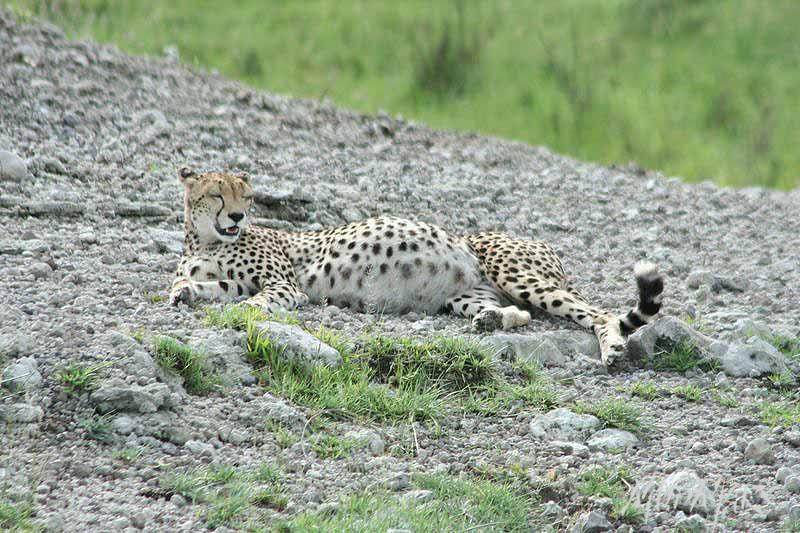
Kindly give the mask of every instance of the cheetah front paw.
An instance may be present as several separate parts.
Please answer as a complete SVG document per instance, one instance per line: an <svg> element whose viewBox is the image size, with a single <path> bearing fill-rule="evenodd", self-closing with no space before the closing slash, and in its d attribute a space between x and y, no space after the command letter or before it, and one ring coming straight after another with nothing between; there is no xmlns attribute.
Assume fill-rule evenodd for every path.
<svg viewBox="0 0 800 533"><path fill-rule="evenodd" d="M623 357L625 353L626 345L623 343L616 343L606 347L606 348L601 351L601 360L606 366L610 366Z"/></svg>
<svg viewBox="0 0 800 533"><path fill-rule="evenodd" d="M504 315L499 309L484 309L475 315L472 321L472 324L475 330L488 332L503 328L504 324L503 321Z"/></svg>
<svg viewBox="0 0 800 533"><path fill-rule="evenodd" d="M196 299L196 294L190 285L183 285L183 286L172 289L169 300L170 306L178 306L181 302L187 305L191 305Z"/></svg>

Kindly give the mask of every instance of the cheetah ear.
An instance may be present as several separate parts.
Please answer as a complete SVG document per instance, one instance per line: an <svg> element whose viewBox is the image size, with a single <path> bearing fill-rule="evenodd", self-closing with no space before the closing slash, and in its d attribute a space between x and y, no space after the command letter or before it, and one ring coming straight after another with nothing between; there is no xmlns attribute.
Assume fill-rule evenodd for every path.
<svg viewBox="0 0 800 533"><path fill-rule="evenodd" d="M196 172L189 167L184 165L178 168L177 172L179 182L187 186L189 186L196 181Z"/></svg>
<svg viewBox="0 0 800 533"><path fill-rule="evenodd" d="M248 184L250 184L250 177L249 173L242 171L241 172L237 172L235 175L243 181Z"/></svg>

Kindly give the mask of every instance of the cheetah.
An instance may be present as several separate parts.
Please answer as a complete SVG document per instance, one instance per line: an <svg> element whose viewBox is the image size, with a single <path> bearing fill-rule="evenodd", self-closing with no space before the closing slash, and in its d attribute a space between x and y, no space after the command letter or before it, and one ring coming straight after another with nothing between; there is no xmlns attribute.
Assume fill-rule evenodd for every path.
<svg viewBox="0 0 800 533"><path fill-rule="evenodd" d="M178 170L179 182L184 186L185 222L184 249L170 293L171 305L199 300L232 302L237 301L272 312L293 309L311 302L353 308L361 312L400 313L412 311L427 313L446 311L471 319L476 330L487 331L525 326L532 319L528 309L536 308L573 321L596 334L599 341L602 361L609 366L625 352L625 336L652 320L660 311L664 279L653 263L639 263L634 270L639 297L637 306L621 316L591 305L570 282L555 251L545 242L515 239L502 233L481 233L459 237L434 225L387 216L363 220L335 228L312 231L281 231L248 224L248 211L253 201L253 191L246 173L196 172L185 166Z"/></svg>

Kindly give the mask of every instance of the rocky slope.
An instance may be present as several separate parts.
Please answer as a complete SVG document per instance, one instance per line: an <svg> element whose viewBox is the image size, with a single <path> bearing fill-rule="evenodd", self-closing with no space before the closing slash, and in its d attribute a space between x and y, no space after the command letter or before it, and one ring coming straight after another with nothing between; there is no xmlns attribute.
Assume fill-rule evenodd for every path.
<svg viewBox="0 0 800 533"><path fill-rule="evenodd" d="M0 420L0 510L25 512L17 523L54 530L104 529L193 530L205 526L269 526L303 512L332 511L352 492L381 485L394 498L410 497L414 474L431 472L463 479L514 477L513 488L531 498L527 524L564 529L662 531L677 526L768 532L800 521L800 412L792 373L798 366L758 336L793 353L800 330L800 191L727 190L704 184L693 186L634 167L606 168L558 156L543 148L467 134L432 130L400 118L358 115L321 103L269 95L165 59L131 58L112 48L68 40L52 25L22 23L0 10L0 321ZM562 411L550 411L520 402L492 416L454 407L436 423L381 423L350 416L337 419L266 392L243 357L245 334L206 325L204 309L170 308L161 301L180 253L181 202L174 169L183 163L201 169L238 168L252 173L257 192L257 221L278 228L316 228L383 213L418 218L461 233L492 229L553 242L584 293L600 305L622 310L634 302L631 266L642 257L657 262L668 278L664 314L690 321L702 332L707 355L722 362L709 370L660 370L651 360L634 358L609 372L597 363L592 338L567 323L539 316L518 335L495 334L485 341L509 357L543 360ZM281 472L283 503L250 507L228 520L212 521L213 503L164 489L166 476L232 468L239 472L255 472L266 463ZM466 321L445 316L372 316L311 306L296 316L308 331L323 325L352 338L366 332L413 338L471 335ZM153 337L168 334L205 352L226 383L201 395L154 362ZM590 465L632 471L625 497L640 499L645 516L626 525L607 496L580 493L580 476ZM637 407L644 428L625 435L581 410L610 398ZM355 444L331 457L310 445L312 421L328 420L314 431ZM63 374L70 368L96 368L94 383L69 389ZM677 339L697 335L681 322L664 320L653 335ZM636 342L646 356L655 349L644 337ZM484 529L512 529L526 524L496 523ZM653 395L634 387L654 384Z"/></svg>

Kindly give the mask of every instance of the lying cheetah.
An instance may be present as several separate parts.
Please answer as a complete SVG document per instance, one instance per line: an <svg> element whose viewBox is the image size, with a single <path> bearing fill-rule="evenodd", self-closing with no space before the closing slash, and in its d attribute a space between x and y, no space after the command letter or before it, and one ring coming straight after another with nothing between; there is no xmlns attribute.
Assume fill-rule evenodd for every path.
<svg viewBox="0 0 800 533"><path fill-rule="evenodd" d="M185 188L185 247L170 294L170 304L190 303L195 300L243 301L269 311L292 309L314 301L365 311L400 313L410 311L434 313L444 309L471 319L477 330L507 329L528 324L531 314L520 307L534 307L574 321L598 335L603 363L610 364L625 351L624 336L651 320L660 311L663 279L653 264L640 264L634 269L639 291L639 304L621 317L592 306L569 282L553 249L541 241L518 240L496 232L457 237L434 225L391 217L372 218L331 229L298 232L280 231L247 224L247 213L254 195L247 174L200 173L184 167L179 170L179 180Z"/></svg>

